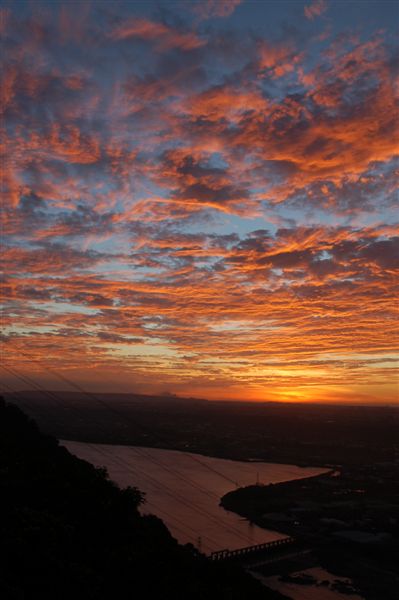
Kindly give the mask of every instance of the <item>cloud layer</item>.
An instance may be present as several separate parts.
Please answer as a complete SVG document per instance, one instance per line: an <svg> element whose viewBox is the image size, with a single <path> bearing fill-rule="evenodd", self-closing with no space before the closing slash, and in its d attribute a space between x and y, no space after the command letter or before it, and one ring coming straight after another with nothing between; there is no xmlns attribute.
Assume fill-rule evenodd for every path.
<svg viewBox="0 0 399 600"><path fill-rule="evenodd" d="M4 346L13 365L41 379L44 362L91 387L148 391L168 390L199 396L247 399L393 401L397 284L398 231L395 220L397 161L397 61L388 33L379 29L364 35L356 29L338 30L326 2L303 4L301 28L283 21L277 34L239 22L254 6L228 1L194 3L191 10L164 9L154 13L82 4L78 13L70 4L14 5L1 9L5 54L1 99L3 171ZM266 3L258 8L261 19L269 9Z"/></svg>

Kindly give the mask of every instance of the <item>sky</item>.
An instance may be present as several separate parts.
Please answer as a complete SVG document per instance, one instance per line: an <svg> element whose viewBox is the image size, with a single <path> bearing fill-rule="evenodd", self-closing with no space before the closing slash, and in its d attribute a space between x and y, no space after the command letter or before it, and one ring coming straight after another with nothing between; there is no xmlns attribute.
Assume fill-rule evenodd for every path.
<svg viewBox="0 0 399 600"><path fill-rule="evenodd" d="M3 64L1 100L2 177L3 361L21 375L53 389L59 375L92 391L174 394L214 399L392 404L397 402L397 309L398 221L396 184L398 167L397 56L398 3L387 1L253 1L249 0L52 2L2 1L0 22ZM19 390L30 386L6 372L5 381Z"/></svg>

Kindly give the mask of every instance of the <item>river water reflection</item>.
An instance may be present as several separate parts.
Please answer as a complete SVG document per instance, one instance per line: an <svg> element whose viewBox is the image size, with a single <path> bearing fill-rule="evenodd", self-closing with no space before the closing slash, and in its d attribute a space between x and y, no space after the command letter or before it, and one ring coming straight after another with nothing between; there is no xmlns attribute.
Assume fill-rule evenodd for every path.
<svg viewBox="0 0 399 600"><path fill-rule="evenodd" d="M255 484L257 480L262 484L274 483L307 477L324 472L325 468L304 468L291 465L259 462L241 462L196 455L178 451L115 445L93 444L71 441L60 442L73 454L98 466L106 467L111 479L123 487L130 485L137 487L146 494L146 501L140 512L155 514L163 520L175 538L182 543L190 542L206 553L222 549L235 549L280 538L285 536L276 532L262 529L219 506L219 501L222 496L236 487L242 487Z"/></svg>

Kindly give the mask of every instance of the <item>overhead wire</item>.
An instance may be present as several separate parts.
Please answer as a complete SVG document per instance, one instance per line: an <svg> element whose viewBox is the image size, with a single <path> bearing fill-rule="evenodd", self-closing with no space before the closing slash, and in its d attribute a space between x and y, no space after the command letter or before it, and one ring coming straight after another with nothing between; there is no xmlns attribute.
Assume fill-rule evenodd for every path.
<svg viewBox="0 0 399 600"><path fill-rule="evenodd" d="M131 447L135 453L145 457L158 466L169 472L182 481L191 485L212 499L220 499L214 492L210 492L207 488L196 483L186 476L184 476L169 467L149 454L143 447L133 446L135 447ZM59 400L55 393L41 388L38 384L29 378L18 373L15 368L8 367L3 364L2 367L6 370L26 383L35 387L36 391L42 392L48 397L58 402ZM185 453L185 456L193 456L188 453ZM60 406L64 407L63 402ZM216 472L213 468L212 472ZM77 411L80 411L74 407ZM119 411L117 414L120 415Z"/></svg>
<svg viewBox="0 0 399 600"><path fill-rule="evenodd" d="M123 466L124 470L128 466L127 470L133 474L150 482L152 486L161 491L167 491L165 492L175 500L175 495L168 492L168 488L164 484L160 484L158 481L136 465L133 467L129 464L119 457L116 457L105 449L103 445L101 445L101 450L96 444L84 443L98 453L104 455L108 454L113 462L116 464L125 463ZM188 525L169 512L163 507L154 502L151 497L150 504L161 513L167 515L169 519L182 525L193 533L198 537L199 532ZM207 539L216 548L218 543L207 535L200 534L202 539Z"/></svg>
<svg viewBox="0 0 399 600"><path fill-rule="evenodd" d="M235 528L229 523L225 523L219 519L215 519L214 515L205 509L197 506L193 503L189 503L181 496L164 484L163 486L174 499L191 508L206 517L219 526L225 526L229 531L234 533L246 543L248 543L247 537L239 530ZM172 473L175 477L196 488L210 497L219 499L217 495L211 492L202 486L200 486L188 478L182 475L174 469L171 469L161 462L148 455L148 453L142 448L134 447L134 453L144 456L167 472ZM29 385L34 384L35 389L44 393L52 400L59 401L56 393L46 390L26 376L21 376L14 367L6 367L3 363L1 366ZM112 458L129 471L133 470L125 460ZM113 407L109 407L107 402L100 402L119 416L122 414ZM219 471L211 468L210 470L215 473L222 476ZM91 398L97 396L83 390ZM185 453L186 456L193 457L190 453ZM200 461L203 466L207 467L207 464ZM234 483L230 478L223 477ZM107 455L106 450L102 454ZM79 411L76 407L72 407L76 410ZM52 368L48 370L53 372ZM150 478L155 482L154 478ZM74 382L69 383L74 384Z"/></svg>
<svg viewBox="0 0 399 600"><path fill-rule="evenodd" d="M167 516L169 523L173 524L173 529L179 532L189 539L193 537L192 534L194 534L194 537L198 537L199 532L191 527L163 508L158 505L151 499L150 503L158 512ZM128 470L142 478L151 481L151 485L162 491L164 486L160 485L156 480L136 467L135 469L129 468ZM201 534L201 540L208 540L212 546L206 545L211 549L218 546L217 542L209 537L208 535ZM2 382L2 386L7 389L11 393L13 394L18 393L11 386ZM104 455L104 452L101 452L97 446L90 443L85 443L85 445L94 448L96 452ZM25 402L27 399L19 394ZM110 454L112 460L116 462L114 457ZM40 414L40 410L36 412ZM61 445L64 445L61 440Z"/></svg>
<svg viewBox="0 0 399 600"><path fill-rule="evenodd" d="M20 348L15 343L11 342L21 353L24 356L28 357L30 361L38 363L45 370L53 374L62 381L68 384L87 397L92 400L94 399L116 415L126 417L126 415L117 410L114 406L110 406L104 399L97 396L94 392L90 392L84 389L83 387L53 368L46 365L41 360L32 358ZM198 457L192 454L189 454L191 460L200 464L205 468L210 471L236 486L238 486L237 482L211 466ZM148 434L148 431L163 444L167 441L157 434L154 436L154 432L149 428L141 424L136 420L130 419L139 429L145 430Z"/></svg>
<svg viewBox="0 0 399 600"><path fill-rule="evenodd" d="M218 526L222 524L231 532L233 532L247 543L247 537L242 532L235 528L225 521L217 518L204 508L195 503L189 501L164 483L162 483L163 490L165 489L167 493L180 503L207 518ZM105 456L111 456L114 461L125 469L130 472L134 470L126 460L120 457L115 457L101 445L101 449L97 447L99 453ZM156 483L158 483L156 479L148 475L145 476Z"/></svg>

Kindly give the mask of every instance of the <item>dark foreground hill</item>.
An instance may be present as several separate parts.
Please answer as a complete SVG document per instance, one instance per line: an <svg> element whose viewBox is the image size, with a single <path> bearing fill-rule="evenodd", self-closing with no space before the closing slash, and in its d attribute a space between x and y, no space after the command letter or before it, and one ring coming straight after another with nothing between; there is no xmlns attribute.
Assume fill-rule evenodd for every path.
<svg viewBox="0 0 399 600"><path fill-rule="evenodd" d="M139 515L138 508L143 499L140 492L133 488L121 490L108 479L105 472L73 456L52 437L43 435L32 421L19 409L0 400L0 537L3 553L0 563L0 597L5 600L20 600L112 599L130 598L188 600L216 598L236 600L281 598L235 567L212 563L190 546L181 546L173 539L164 525L157 517Z"/></svg>

